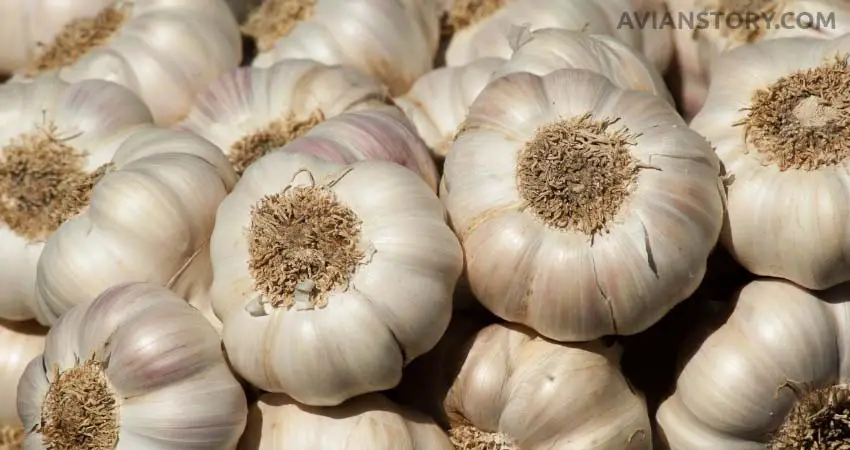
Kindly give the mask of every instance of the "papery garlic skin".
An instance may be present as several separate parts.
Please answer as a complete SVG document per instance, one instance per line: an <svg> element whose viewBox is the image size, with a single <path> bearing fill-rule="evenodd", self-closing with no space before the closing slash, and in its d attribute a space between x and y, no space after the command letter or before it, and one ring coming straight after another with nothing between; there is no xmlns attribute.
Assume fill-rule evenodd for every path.
<svg viewBox="0 0 850 450"><path fill-rule="evenodd" d="M605 77L585 70L559 70L542 77L519 72L493 81L478 95L445 163L442 194L454 229L464 245L467 277L475 297L492 312L506 320L527 325L543 335L559 341L585 341L612 334L630 335L645 330L696 289L704 274L708 255L718 239L723 217L719 163L705 139L690 130L670 105L652 94L618 89ZM551 219L543 219L519 185L534 185L552 195L552 212L564 211L573 197L558 193L542 178L520 171L519 164L537 164L548 159L524 155L527 147L550 141L542 134L547 127L572 127L584 117L591 122L620 119L612 128L635 134L624 149L637 173L629 179L601 169L589 187L624 193L613 209L598 210L590 203L568 220L592 221L591 217L612 214L602 227L592 232L573 227L553 226ZM578 172L565 161L552 169L552 180L570 180L574 176L587 176L589 153L580 153L562 140L549 144L584 169ZM588 186L571 182L569 189L578 194L587 192ZM626 183L624 188L596 188L614 183ZM606 197L592 197L588 202L605 201Z"/></svg>
<svg viewBox="0 0 850 450"><path fill-rule="evenodd" d="M252 63L256 67L268 67L279 61L287 59L312 59L325 64L351 66L384 83L393 95L398 95L408 90L417 78L432 68L439 41L439 24L440 8L435 0L316 0L309 18L296 24L287 35L277 40L272 49L261 50Z"/></svg>
<svg viewBox="0 0 850 450"><path fill-rule="evenodd" d="M30 430L23 449L31 450L47 448L35 426L42 424L43 402L54 379L54 366L63 372L91 359L107 363L103 373L115 398L119 431L116 449L233 449L246 425L247 402L241 386L230 371L222 352L216 332L203 316L168 289L148 283L135 283L111 288L91 302L71 309L50 332L43 353L29 364L18 387L18 411L26 429Z"/></svg>
<svg viewBox="0 0 850 450"><path fill-rule="evenodd" d="M205 296L209 287L210 263L206 252L219 204L236 183L236 175L224 155L211 143L188 132L151 128L138 131L123 142L111 159L115 169L94 186L89 207L65 223L47 240L38 263L35 295L39 308L48 324L55 324L61 315L76 305L87 302L112 285L127 282L151 282L174 289L178 294L191 301L198 296Z"/></svg>
<svg viewBox="0 0 850 450"><path fill-rule="evenodd" d="M403 366L435 345L449 323L452 307L452 295L463 266L461 247L445 221L444 208L432 189L411 171L396 164L380 161L365 161L348 166L326 162L310 154L277 152L266 155L250 167L219 209L211 243L214 278L212 293L214 311L224 324L223 341L234 370L253 385L269 392L285 393L302 403L318 406L333 406L359 394L388 389L398 384ZM252 273L251 239L255 239L252 210L263 206L269 195L286 202L298 189L335 195L335 202L361 220L356 236L349 238L362 254L345 284L328 288L325 306L302 301L296 290L293 306L278 305ZM277 279L261 281L278 287L288 275L282 267L270 266ZM302 220L321 221L321 217L305 216ZM316 251L304 246L301 253ZM321 277L324 269L310 276ZM338 265L336 259L326 264ZM319 235L312 243L323 240Z"/></svg>
<svg viewBox="0 0 850 450"><path fill-rule="evenodd" d="M827 64L850 53L850 37L843 37L832 41L807 38L777 39L743 47L726 54L718 61L709 94L701 111L692 121L691 127L703 135L713 144L729 178L728 184L727 219L721 239L722 243L743 267L757 275L783 278L810 289L825 289L850 279L850 263L844 256L850 248L850 237L846 232L847 206L850 196L845 186L849 161L845 160L835 164L827 163L811 170L791 167L784 171L770 157L771 148L758 145L748 138L746 122L756 93L794 74ZM788 127L800 122L796 117L789 117L782 125ZM827 144L811 149L801 147L800 154L822 150ZM819 95L813 86L809 95ZM783 139L793 139L787 132Z"/></svg>
<svg viewBox="0 0 850 450"><path fill-rule="evenodd" d="M98 80L86 81L72 85L52 76L43 76L31 83L11 83L0 86L0 166L5 159L3 149L8 148L23 135L32 134L38 135L50 133L55 125L54 137L74 149L87 152L84 170L91 171L110 160L117 149L132 133L153 123L153 118L147 106L129 90L119 85ZM35 318L39 313L34 297L37 263L44 247L44 238L29 239L0 220L0 287L0 318L11 320L23 320Z"/></svg>
<svg viewBox="0 0 850 450"><path fill-rule="evenodd" d="M0 14L3 19L1 41L6 42L21 42L25 47L16 50L14 59L6 66L19 74L12 80L27 81L28 77L23 75L27 67L42 52L42 43L51 43L64 25L78 18L91 17L110 7L125 8L127 17L104 46L90 50L72 64L59 69L58 74L65 81L74 82L86 79L103 79L121 84L129 88L142 98L150 108L158 124L169 125L178 121L188 112L195 94L221 74L237 67L242 57L241 40L237 24L226 3L221 0L135 0L131 2L116 2L112 0L84 0L72 9L55 11L53 2L41 1L34 2L11 2L9 14ZM45 17L56 17L46 29L42 27Z"/></svg>
<svg viewBox="0 0 850 450"><path fill-rule="evenodd" d="M444 432L429 418L422 414L395 404L380 394L368 394L354 398L336 407L312 407L299 404L284 394L264 394L249 412L247 428L238 449L251 450L454 450Z"/></svg>
<svg viewBox="0 0 850 450"><path fill-rule="evenodd" d="M541 76L560 69L585 69L601 74L610 80L620 89L644 91L658 96L672 105L673 99L666 87L663 78L644 56L614 37L603 35L591 35L571 30L548 28L531 32L526 29L519 34L519 46L513 53L509 61L496 71L492 77L496 78L518 72L526 72Z"/></svg>
<svg viewBox="0 0 850 450"><path fill-rule="evenodd" d="M23 429L23 425L18 417L16 391L13 387L17 385L27 365L43 351L47 330L33 321L21 322L14 322L0 321L0 342L3 346L0 350L0 379L4 388L0 392L0 427L11 427Z"/></svg>
<svg viewBox="0 0 850 450"><path fill-rule="evenodd" d="M428 146L435 157L444 158L449 151L458 127L466 117L469 106L490 80L493 73L504 64L505 60L498 58L483 58L462 66L444 67L433 70L419 78L409 91L402 96L394 99L397 106L401 108L415 125L418 132Z"/></svg>
<svg viewBox="0 0 850 450"><path fill-rule="evenodd" d="M850 285L841 285L821 293L809 292L784 280L762 279L749 283L738 295L734 309L728 320L705 340L686 364L678 378L675 393L662 404L656 416L662 435L672 450L703 450L716 449L749 450L764 449L766 443L784 420L795 402L795 393L785 384L800 385L807 384L817 388L850 381L850 348L847 343L850 336Z"/></svg>

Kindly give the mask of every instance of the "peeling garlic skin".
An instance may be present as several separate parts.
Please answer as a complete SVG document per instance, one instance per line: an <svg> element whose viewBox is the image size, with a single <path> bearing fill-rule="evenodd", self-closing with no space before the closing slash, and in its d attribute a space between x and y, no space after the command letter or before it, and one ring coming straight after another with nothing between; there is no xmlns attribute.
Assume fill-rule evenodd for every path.
<svg viewBox="0 0 850 450"><path fill-rule="evenodd" d="M103 372L116 403L118 442L116 449L215 449L226 450L234 448L246 424L247 401L241 386L232 374L222 353L216 332L201 314L166 288L146 283L135 283L110 288L92 302L74 308L64 316L48 335L44 353L29 364L18 387L18 411L27 430L33 430L42 421L43 403L56 376L51 368L56 367L63 373L90 359L106 363ZM23 449L34 450L46 448L39 431L30 431Z"/></svg>
<svg viewBox="0 0 850 450"><path fill-rule="evenodd" d="M645 330L696 289L706 271L706 260L720 233L723 215L718 161L705 139L689 129L669 104L650 94L618 89L603 76L582 70L560 70L542 77L520 72L491 82L478 97L445 163L443 197L454 229L464 245L467 275L474 295L491 311L506 320L527 325L548 337L560 341L585 341L612 334L629 335ZM638 170L632 181L616 178L625 184L624 196L603 229L594 234L548 225L530 205L518 185L519 180L550 190L540 177L518 175L520 161L543 161L535 158L519 158L531 142L545 142L537 132L547 125L575 120L588 113L591 120L620 119L611 129L626 129L635 135L626 153ZM560 148L578 164L589 164L565 142ZM551 199L562 209L574 196L557 195ZM580 194L589 186L570 183L574 193ZM602 211L589 207L588 218ZM551 170L575 170L566 165ZM601 201L608 197L590 197Z"/></svg>
<svg viewBox="0 0 850 450"><path fill-rule="evenodd" d="M219 209L211 243L214 278L212 293L214 311L224 324L223 341L234 369L253 385L270 392L286 393L303 404L331 407L359 394L388 389L398 384L403 366L435 345L446 328L451 315L453 290L462 270L462 249L445 221L444 208L432 189L411 171L396 164L379 161L365 161L348 166L326 162L306 153L274 152L252 165ZM322 264L311 280L297 279L278 265L268 266L251 256L258 236L252 210L266 204L266 196L276 196L277 201L292 202L299 190L335 196L335 205L349 211L361 223L348 239L362 255L352 267L336 259ZM316 239L303 241L293 255L313 258L330 235L318 234ZM336 272L344 282L322 291L317 288L326 274L348 267L354 272ZM268 290L282 288L284 282L295 284L295 292L284 297L291 305L274 304L282 298ZM306 216L312 223L345 216L338 212L324 216ZM276 218L265 215L262 223L284 226L282 211ZM315 281L316 291L298 291L308 281ZM261 279L251 267L259 267L264 271ZM308 236L307 231L299 231L297 236ZM289 245L278 239L276 246Z"/></svg>

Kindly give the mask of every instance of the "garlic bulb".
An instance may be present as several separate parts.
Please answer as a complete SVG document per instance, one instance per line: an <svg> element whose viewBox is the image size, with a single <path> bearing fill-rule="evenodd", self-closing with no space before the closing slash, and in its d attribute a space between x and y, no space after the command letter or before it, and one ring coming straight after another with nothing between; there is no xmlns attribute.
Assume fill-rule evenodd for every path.
<svg viewBox="0 0 850 450"><path fill-rule="evenodd" d="M36 316L37 310L34 300L36 265L47 238L81 202L89 183L102 175L95 169L110 160L114 152L132 133L152 124L153 119L149 110L142 101L126 88L100 80L86 81L72 85L51 76L43 76L31 83L0 84L0 249L0 318L11 320L26 320Z"/></svg>
<svg viewBox="0 0 850 450"><path fill-rule="evenodd" d="M394 96L405 92L419 76L431 69L439 42L439 5L433 0L265 0L242 27L245 33L255 38L259 52L252 64L257 67L268 67L279 61L287 59L311 59L330 65L340 64L353 67L386 84Z"/></svg>
<svg viewBox="0 0 850 450"><path fill-rule="evenodd" d="M454 450L444 432L429 418L417 412L398 406L379 393L359 396L335 407L312 407L299 404L284 394L264 394L249 413L247 427L238 449L251 450Z"/></svg>
<svg viewBox="0 0 850 450"><path fill-rule="evenodd" d="M236 182L236 176L224 155L212 144L187 132L152 128L135 132L118 147L109 148L115 154L104 152L92 157L88 164L96 174L107 173L99 180L86 185L87 191L80 190L80 206L90 197L90 205L81 207L48 238L38 262L35 294L39 310L50 324L75 305L91 301L98 293L117 283L147 281L171 288L186 299L205 295L209 287L209 273L211 269L207 248L218 206Z"/></svg>
<svg viewBox="0 0 850 450"><path fill-rule="evenodd" d="M401 108L414 124L435 157L444 158L450 150L455 132L466 117L469 106L475 98L486 85L495 71L504 64L505 60L498 58L483 58L462 66L438 68L422 76L406 94L395 99L396 105Z"/></svg>
<svg viewBox="0 0 850 450"><path fill-rule="evenodd" d="M221 74L236 67L242 58L242 48L237 24L226 3L221 0L84 0L60 3L44 0L12 0L0 7L0 41L7 43L0 53L0 72L11 70L19 75L14 79L25 81L39 74L56 71L63 80L71 82L87 79L103 79L127 86L146 102L159 124L173 124L189 111L194 94Z"/></svg>
<svg viewBox="0 0 850 450"><path fill-rule="evenodd" d="M78 306L68 312L48 334L44 352L28 365L18 386L18 411L28 433L23 450L48 449L189 449L233 449L246 426L247 400L241 386L231 373L220 347L220 342L214 329L197 311L169 290L150 283L121 284L105 291L92 302Z"/></svg>
<svg viewBox="0 0 850 450"><path fill-rule="evenodd" d="M433 347L447 327L452 311L452 295L463 266L462 249L445 221L444 208L432 189L407 168L383 161L368 161L347 165L326 162L310 154L275 152L263 157L250 167L219 209L211 243L214 280L212 290L213 309L223 323L223 342L235 370L250 383L268 392L286 393L300 403L331 407L357 395L391 388L400 381L402 366Z"/></svg>
<svg viewBox="0 0 850 450"><path fill-rule="evenodd" d="M632 389L618 368L621 349L617 346L607 347L598 341L579 344L561 344L546 340L525 327L513 324L495 324L482 329L466 341L450 339L470 334L472 324L453 321L451 330L434 351L439 352L442 346L455 347L455 351L446 352L426 365L416 363L421 375L405 371L405 380L400 388L409 390L401 395L414 396L418 390L427 411L449 426L451 439L456 449L555 450L650 450L652 441L650 422L644 397ZM405 385L409 375L421 383ZM458 334L451 334L457 328L462 328Z"/></svg>
<svg viewBox="0 0 850 450"><path fill-rule="evenodd" d="M675 393L661 405L657 414L661 434L672 450L752 450L768 448L774 450L842 448L850 432L850 425L846 418L850 393L850 305L850 285L845 284L821 293L809 292L784 280L764 279L751 282L737 296L733 312L727 321L704 341L679 375Z"/></svg>
<svg viewBox="0 0 850 450"><path fill-rule="evenodd" d="M4 387L0 392L0 449L13 449L20 448L25 432L17 413L15 388L28 363L43 351L47 329L40 326L35 321L21 322L10 322L0 320L0 343L2 347L0 351L0 378Z"/></svg>
<svg viewBox="0 0 850 450"><path fill-rule="evenodd" d="M542 77L526 73L515 73L491 82L476 99L445 163L443 196L453 227L465 248L466 272L473 292L482 304L502 319L527 325L546 337L561 341L585 341L612 334L633 334L645 330L696 289L704 274L707 258L717 239L723 220L719 163L705 139L689 129L669 104L649 93L619 90L606 77L584 70L559 70Z"/></svg>
<svg viewBox="0 0 850 450"><path fill-rule="evenodd" d="M712 142L729 175L727 221L721 241L741 265L754 274L783 278L810 289L825 289L850 279L850 263L844 255L850 250L850 241L845 222L850 194L844 186L850 179L846 173L850 151L846 121L850 102L848 59L850 55L850 35L832 41L807 38L777 39L743 47L728 53L719 59L706 104L690 125Z"/></svg>

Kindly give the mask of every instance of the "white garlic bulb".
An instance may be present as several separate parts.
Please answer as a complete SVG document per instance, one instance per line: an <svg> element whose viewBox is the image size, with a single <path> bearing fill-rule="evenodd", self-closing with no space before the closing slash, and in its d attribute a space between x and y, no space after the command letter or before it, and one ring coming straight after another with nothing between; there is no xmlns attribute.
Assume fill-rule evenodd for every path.
<svg viewBox="0 0 850 450"><path fill-rule="evenodd" d="M55 323L60 316L76 305L89 301L105 289L117 283L146 281L169 287L188 300L207 294L211 268L207 249L218 206L236 182L236 175L225 157L213 144L188 132L151 128L137 131L114 150L114 157L105 152L88 163L106 174L89 189L90 204L83 206L48 238L38 262L35 294L39 310L49 323Z"/></svg>
<svg viewBox="0 0 850 450"><path fill-rule="evenodd" d="M93 301L76 307L67 313L48 334L44 352L28 365L18 387L18 411L28 433L23 450L59 448L92 449L230 450L234 448L245 427L247 416L247 401L243 389L230 371L221 349L217 333L201 314L168 289L149 283L121 284L105 291Z"/></svg>
<svg viewBox="0 0 850 450"><path fill-rule="evenodd" d="M34 300L36 266L46 240L78 203L73 191L86 188L89 181L98 177L97 168L110 160L118 147L133 133L152 124L153 119L149 110L142 101L129 90L116 84L98 80L86 81L72 85L51 76L43 76L31 83L0 84L0 249L0 319L23 320L36 317L37 309Z"/></svg>
<svg viewBox="0 0 850 450"><path fill-rule="evenodd" d="M71 82L87 79L103 79L127 86L146 102L158 124L171 124L177 122L189 111L194 94L221 74L236 67L242 58L241 40L235 20L226 3L220 0L80 0L63 4L45 0L12 0L0 8L0 33L0 41L10 43L0 51L0 72L11 69L19 74L13 80L26 81L37 74L56 71L63 80Z"/></svg>
<svg viewBox="0 0 850 450"><path fill-rule="evenodd" d="M850 54L850 35L832 41L807 38L776 39L739 48L720 57L704 107L691 123L692 128L703 135L713 144L729 178L728 187L727 222L720 240L742 266L754 274L783 278L810 289L823 289L850 280L850 263L844 255L850 250L850 242L845 221L850 194L844 187L850 180L847 173L850 151L846 121L850 103L848 58Z"/></svg>
<svg viewBox="0 0 850 450"><path fill-rule="evenodd" d="M385 161L368 161L347 165L331 163L305 153L272 152L251 166L219 209L211 243L214 278L212 293L214 311L223 323L223 342L235 370L250 383L268 392L286 393L300 403L331 407L357 395L391 388L399 382L403 365L432 348L448 325L452 308L452 295L463 266L462 249L445 221L444 208L432 189L410 170Z"/></svg>
<svg viewBox="0 0 850 450"><path fill-rule="evenodd" d="M247 428L238 448L244 450L454 450L446 435L431 419L420 413L398 406L380 394L368 394L356 397L340 405L332 407L312 407L299 404L284 394L264 394L249 412Z"/></svg>
<svg viewBox="0 0 850 450"><path fill-rule="evenodd" d="M340 64L353 67L384 83L395 96L405 92L419 76L431 69L439 40L439 5L433 0L265 0L243 27L244 32L256 39L259 53L252 63L257 67L268 67L279 61L287 59L311 59L330 65Z"/></svg>
<svg viewBox="0 0 850 450"><path fill-rule="evenodd" d="M825 449L846 447L848 423L846 418L850 387L850 285L844 284L823 292L809 292L784 280L763 279L751 282L738 294L730 317L699 346L678 377L675 393L662 403L656 416L662 437L671 450L760 450Z"/></svg>
<svg viewBox="0 0 850 450"><path fill-rule="evenodd" d="M652 94L618 89L606 78L587 70L558 70L542 77L518 72L491 82L476 99L444 165L444 188L441 192L454 229L464 245L467 277L475 297L492 312L506 320L527 325L546 337L562 341L585 341L612 334L633 334L645 330L696 289L705 272L707 257L717 241L723 217L719 163L705 139L689 129L670 105Z"/></svg>
<svg viewBox="0 0 850 450"><path fill-rule="evenodd" d="M18 449L24 438L24 429L17 412L16 386L30 361L40 354L43 350L47 329L33 321L21 322L11 322L0 320L0 379L0 383L4 388L0 390L0 449Z"/></svg>

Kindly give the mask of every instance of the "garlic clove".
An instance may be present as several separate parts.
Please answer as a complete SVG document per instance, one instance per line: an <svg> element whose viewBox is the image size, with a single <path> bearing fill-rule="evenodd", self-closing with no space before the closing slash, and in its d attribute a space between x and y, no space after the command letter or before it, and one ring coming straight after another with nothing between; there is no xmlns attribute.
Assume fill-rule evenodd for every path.
<svg viewBox="0 0 850 450"><path fill-rule="evenodd" d="M16 405L16 391L13 387L17 385L28 364L40 354L44 346L46 330L33 321L19 322L10 322L0 319L0 341L2 345L0 352L0 377L7 388L0 391L0 448L19 448L19 440L23 438L24 432L23 426L18 416Z"/></svg>

